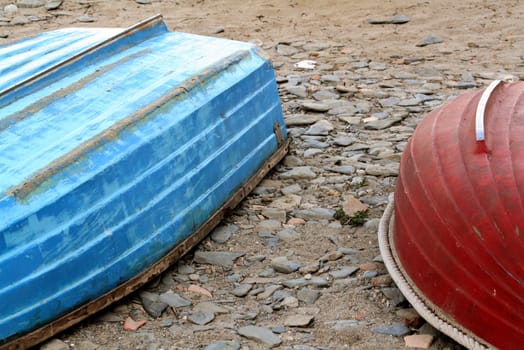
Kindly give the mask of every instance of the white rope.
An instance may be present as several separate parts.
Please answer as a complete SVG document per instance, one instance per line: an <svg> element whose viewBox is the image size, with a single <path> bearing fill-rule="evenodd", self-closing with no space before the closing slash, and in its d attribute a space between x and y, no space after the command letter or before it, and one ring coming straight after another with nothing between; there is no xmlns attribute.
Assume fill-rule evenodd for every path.
<svg viewBox="0 0 524 350"><path fill-rule="evenodd" d="M389 198L389 203L380 221L378 232L379 247L385 265L396 285L413 307L419 314L423 318L438 330L447 335L462 345L471 350L485 350L492 349L480 343L472 337L466 334L445 320L440 317L426 305L422 298L414 291L404 276L393 256L391 246L389 241L390 237L389 232L393 230L394 210L394 204L393 193Z"/></svg>

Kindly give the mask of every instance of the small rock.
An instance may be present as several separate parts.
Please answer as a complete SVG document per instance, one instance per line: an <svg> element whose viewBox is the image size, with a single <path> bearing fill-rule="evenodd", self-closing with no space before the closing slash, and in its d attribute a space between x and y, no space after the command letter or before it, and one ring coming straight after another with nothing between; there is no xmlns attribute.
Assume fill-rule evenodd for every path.
<svg viewBox="0 0 524 350"><path fill-rule="evenodd" d="M281 240L286 241L294 241L300 237L301 235L300 233L292 229L287 228L283 230L278 232L277 235ZM286 224L290 225L294 225L303 224L305 223L295 223L295 221L290 221L293 220L298 220L296 219L292 219ZM303 222L303 219L299 219L302 220Z"/></svg>
<svg viewBox="0 0 524 350"><path fill-rule="evenodd" d="M1 32L3 33L0 33L0 38L4 38L4 39L9 37L9 33L5 32Z"/></svg>
<svg viewBox="0 0 524 350"><path fill-rule="evenodd" d="M247 295L250 290L251 290L253 285L251 284L241 284L230 292L237 297L243 297Z"/></svg>
<svg viewBox="0 0 524 350"><path fill-rule="evenodd" d="M281 341L280 337L275 334L269 329L264 327L252 326L246 326L238 329L238 333L242 336L255 341L263 343L271 347L274 347L280 345L282 341Z"/></svg>
<svg viewBox="0 0 524 350"><path fill-rule="evenodd" d="M335 331L344 331L350 329L354 329L354 328L366 325L366 322L358 321L359 320L354 320L349 319L349 320L336 320L333 327Z"/></svg>
<svg viewBox="0 0 524 350"><path fill-rule="evenodd" d="M335 212L334 210L325 208L312 208L308 209L300 210L295 211L295 216L298 217L308 220L332 220Z"/></svg>
<svg viewBox="0 0 524 350"><path fill-rule="evenodd" d="M389 335L398 336L396 337L404 336L410 333L411 332L409 328L403 323L396 323L391 325L385 326L377 326L372 329L372 331L376 333Z"/></svg>
<svg viewBox="0 0 524 350"><path fill-rule="evenodd" d="M360 268L353 266L344 266L342 267L329 273L334 279L339 279L346 278L350 276L356 272Z"/></svg>
<svg viewBox="0 0 524 350"><path fill-rule="evenodd" d="M88 340L84 340L86 341L80 341L75 343L75 345L74 349L77 350L96 350L100 348L99 346L95 344Z"/></svg>
<svg viewBox="0 0 524 350"><path fill-rule="evenodd" d="M270 285L266 287L265 287L263 291L257 295L257 300L264 300L270 298L273 293L282 288L282 286L280 285Z"/></svg>
<svg viewBox="0 0 524 350"><path fill-rule="evenodd" d="M285 123L287 127L305 126L313 124L317 122L321 118L317 115L309 114L293 114L293 115L286 117L285 118Z"/></svg>
<svg viewBox="0 0 524 350"><path fill-rule="evenodd" d="M343 210L345 214L351 217L352 217L359 212L363 212L368 210L368 207L353 196L348 194L345 198L343 206Z"/></svg>
<svg viewBox="0 0 524 350"><path fill-rule="evenodd" d="M330 252L319 258L319 260L320 262L335 261L343 257L344 254L341 252L337 250L337 251Z"/></svg>
<svg viewBox="0 0 524 350"><path fill-rule="evenodd" d="M229 310L215 303L208 301L203 301L205 302L201 302L194 306L193 311L199 311L208 313L219 314L225 314L229 313Z"/></svg>
<svg viewBox="0 0 524 350"><path fill-rule="evenodd" d="M151 4L151 0L135 0L136 3L141 4Z"/></svg>
<svg viewBox="0 0 524 350"><path fill-rule="evenodd" d="M185 307L191 305L192 303L191 301L184 298L175 293L168 291L168 292L161 294L159 298L160 301L167 304L171 307Z"/></svg>
<svg viewBox="0 0 524 350"><path fill-rule="evenodd" d="M162 313L168 306L168 304L161 301L159 294L152 293L145 291L139 293L143 306L147 313L151 315L152 317L156 318L160 317Z"/></svg>
<svg viewBox="0 0 524 350"><path fill-rule="evenodd" d="M382 293L391 301L391 305L393 306L397 306L404 302L406 300L404 296L400 291L398 288L382 288Z"/></svg>
<svg viewBox="0 0 524 350"><path fill-rule="evenodd" d="M200 325L204 325L209 323L213 321L215 317L214 313L210 312L196 311L198 312L193 312L188 316L188 320L195 324Z"/></svg>
<svg viewBox="0 0 524 350"><path fill-rule="evenodd" d="M300 263L296 261L292 261L288 260L286 256L280 256L282 257L277 257L273 259L272 258L271 265L272 267L275 271L287 274L296 271L300 268Z"/></svg>
<svg viewBox="0 0 524 350"><path fill-rule="evenodd" d="M299 278L297 279L290 279L282 282L283 285L288 288L292 288L303 287L309 284L309 280L307 280L304 278Z"/></svg>
<svg viewBox="0 0 524 350"><path fill-rule="evenodd" d="M399 164L397 163L393 163L388 165L383 166L379 165L370 165L366 166L365 170L366 174L376 176L397 176L398 174L399 168Z"/></svg>
<svg viewBox="0 0 524 350"><path fill-rule="evenodd" d="M314 304L321 294L320 291L306 288L302 288L297 292L297 296L298 300L310 305Z"/></svg>
<svg viewBox="0 0 524 350"><path fill-rule="evenodd" d="M10 25L24 25L29 23L30 22L28 18L24 16L15 16L10 22L9 21Z"/></svg>
<svg viewBox="0 0 524 350"><path fill-rule="evenodd" d="M63 2L63 0L48 0L45 5L45 8L48 10L54 10L60 7Z"/></svg>
<svg viewBox="0 0 524 350"><path fill-rule="evenodd" d="M295 54L299 52L300 51L292 46L283 44L278 44L276 48L278 54L284 56L290 56Z"/></svg>
<svg viewBox="0 0 524 350"><path fill-rule="evenodd" d="M34 8L44 6L44 2L41 0L17 0L16 2L16 6L20 8Z"/></svg>
<svg viewBox="0 0 524 350"><path fill-rule="evenodd" d="M368 19L368 23L376 25L377 24L404 24L409 22L410 21L410 17L403 15L398 15L387 18Z"/></svg>
<svg viewBox="0 0 524 350"><path fill-rule="evenodd" d="M15 16L18 12L18 8L17 6L13 4L10 4L4 7L4 15L10 17L11 17Z"/></svg>
<svg viewBox="0 0 524 350"><path fill-rule="evenodd" d="M316 112L326 112L331 108L329 105L320 103L310 102L303 102L302 104L302 108L306 110L308 110Z"/></svg>
<svg viewBox="0 0 524 350"><path fill-rule="evenodd" d="M435 36L429 36L425 38L415 46L420 47L422 47L434 44L442 43L443 41L442 39Z"/></svg>
<svg viewBox="0 0 524 350"><path fill-rule="evenodd" d="M201 264L207 264L221 266L225 268L231 268L233 265L236 259L246 254L242 252L231 252L209 251L205 251L197 250L194 255L194 261Z"/></svg>
<svg viewBox="0 0 524 350"><path fill-rule="evenodd" d="M234 233L238 231L238 226L234 225L229 225L225 226L220 226L214 230L211 234L211 238L214 242L219 243L224 243L228 241L232 235Z"/></svg>
<svg viewBox="0 0 524 350"><path fill-rule="evenodd" d="M300 166L302 167L297 167L284 173L280 174L280 177L284 179L292 179L296 180L303 179L313 179L317 177L316 173L308 166Z"/></svg>
<svg viewBox="0 0 524 350"><path fill-rule="evenodd" d="M88 23L95 22L95 18L93 16L89 15L85 14L87 15L82 15L81 17L77 18L78 21L84 23Z"/></svg>
<svg viewBox="0 0 524 350"><path fill-rule="evenodd" d="M305 133L305 135L326 136L330 134L328 133L334 129L334 127L329 121L325 120L320 120L311 126Z"/></svg>
<svg viewBox="0 0 524 350"><path fill-rule="evenodd" d="M289 316L285 319L284 324L285 326L294 327L306 327L311 324L314 319L314 316L308 315L303 315L299 314L297 315L293 315Z"/></svg>
<svg viewBox="0 0 524 350"><path fill-rule="evenodd" d="M43 344L39 349L42 350L69 350L69 346L65 343L62 341L58 339L53 339Z"/></svg>
<svg viewBox="0 0 524 350"><path fill-rule="evenodd" d="M432 335L424 334L417 334L419 335L414 335L406 336L404 337L405 345L405 346L410 348L427 349L431 346L434 337Z"/></svg>
<svg viewBox="0 0 524 350"><path fill-rule="evenodd" d="M203 349L206 350L239 350L241 346L239 342L235 341L217 341L210 344Z"/></svg>

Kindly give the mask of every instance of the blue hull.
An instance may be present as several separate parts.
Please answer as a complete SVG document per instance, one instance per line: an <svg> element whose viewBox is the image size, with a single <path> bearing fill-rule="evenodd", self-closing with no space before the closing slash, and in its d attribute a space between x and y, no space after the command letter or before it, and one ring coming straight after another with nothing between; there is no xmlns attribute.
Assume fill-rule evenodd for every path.
<svg viewBox="0 0 524 350"><path fill-rule="evenodd" d="M226 206L236 203L270 167L278 161L288 143L272 66L251 44L168 31L161 19L157 17L126 30L76 29L49 32L0 48L0 62L12 62L10 67L0 68L0 247L0 349L17 343L28 346L107 305L102 296L115 300L130 292L167 266L166 255L173 261L178 253L186 251L217 223L217 214ZM45 326L62 319L52 327ZM198 239L191 239L198 232Z"/></svg>

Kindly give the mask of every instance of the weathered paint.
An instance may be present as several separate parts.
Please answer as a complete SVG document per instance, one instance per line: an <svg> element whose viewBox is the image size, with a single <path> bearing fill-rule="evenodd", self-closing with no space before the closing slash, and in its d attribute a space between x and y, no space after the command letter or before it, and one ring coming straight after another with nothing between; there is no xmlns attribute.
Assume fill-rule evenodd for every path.
<svg viewBox="0 0 524 350"><path fill-rule="evenodd" d="M272 67L250 44L167 31L166 26L156 20L141 25L139 29L114 38L115 30L105 37L102 30L77 29L46 33L16 44L37 50L40 44L61 46L56 41L68 42L69 35L85 37L97 35L99 45L96 49L75 47L69 54L62 52L61 63L44 52L34 56L31 62L47 72L32 78L21 73L9 81L1 81L4 91L0 96L0 293L0 339L11 339L44 324L109 291L145 270L202 225L276 152L279 142L273 128L277 122L282 139L287 139ZM11 46L0 47L0 58L15 52Z"/></svg>

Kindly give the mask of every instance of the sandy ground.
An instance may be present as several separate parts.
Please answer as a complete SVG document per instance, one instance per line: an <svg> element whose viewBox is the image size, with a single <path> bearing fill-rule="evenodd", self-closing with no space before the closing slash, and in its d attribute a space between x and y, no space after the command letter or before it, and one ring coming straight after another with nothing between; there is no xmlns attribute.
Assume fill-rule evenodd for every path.
<svg viewBox="0 0 524 350"><path fill-rule="evenodd" d="M252 41L260 44L276 63L281 59L275 52L275 47L278 43L311 42L326 42L337 48L339 55L354 54L374 61L398 65L408 61L423 60L425 68L443 68L450 74L487 71L492 72L506 71L513 72L522 77L524 69L524 28L521 23L524 16L524 1L514 0L466 0L458 2L450 0L430 1L415 0L319 1L269 0L259 1L219 0L152 0L151 4L141 5L131 0L65 0L59 9L48 13L44 8L20 9L23 14L39 16L44 19L21 26L10 26L0 27L0 33L8 34L8 38L0 39L0 45L44 31L65 27L79 26L102 27L126 27L155 14L162 14L171 30L214 36L244 41ZM393 15L405 15L411 18L409 23L401 25L370 25L367 19L389 17ZM430 34L443 39L443 44L419 47L415 45ZM382 344L380 348L387 349L402 348L402 341L394 340L390 346ZM95 21L91 23L78 22L78 18L86 14L93 16ZM347 306L330 303L336 313L342 312ZM450 342L441 349L451 349L456 346ZM0 0L2 8L13 1ZM316 59L321 62L323 58L321 52ZM358 349L374 349L372 345ZM372 234L365 239L374 239ZM377 218L381 213L373 213ZM379 313L373 317L381 318Z"/></svg>

